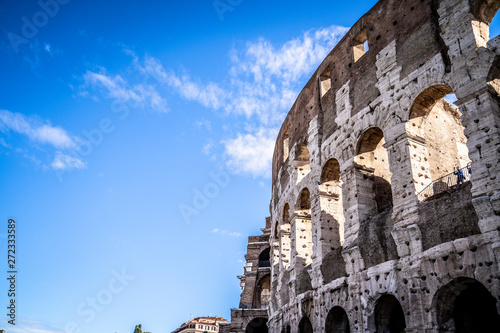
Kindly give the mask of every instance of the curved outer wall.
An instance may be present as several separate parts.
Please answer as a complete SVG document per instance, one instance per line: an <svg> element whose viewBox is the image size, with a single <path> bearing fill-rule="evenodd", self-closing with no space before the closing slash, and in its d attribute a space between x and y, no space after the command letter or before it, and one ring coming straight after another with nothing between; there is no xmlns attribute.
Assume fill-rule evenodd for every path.
<svg viewBox="0 0 500 333"><path fill-rule="evenodd" d="M284 122L277 140L273 158L271 212L271 303L268 311L270 332L298 332L306 316L310 320L314 332L324 332L329 311L335 307L345 310L350 332L383 331L375 310L384 295L392 295L401 306L406 332L452 332L439 303L442 290L472 280L482 285L492 297L498 315L500 292L500 174L500 116L498 80L500 76L500 37L488 39L488 26L500 5L500 1L460 0L381 0L356 23L325 59L302 90ZM416 195L432 181L453 170L454 164L464 167L470 161L472 165L470 182L458 185L439 195L424 201ZM442 99L449 93L455 93L458 110ZM426 122L425 130L416 131L418 121ZM363 51L362 43L366 40L370 49ZM329 160L331 168L329 173L324 170Z"/></svg>

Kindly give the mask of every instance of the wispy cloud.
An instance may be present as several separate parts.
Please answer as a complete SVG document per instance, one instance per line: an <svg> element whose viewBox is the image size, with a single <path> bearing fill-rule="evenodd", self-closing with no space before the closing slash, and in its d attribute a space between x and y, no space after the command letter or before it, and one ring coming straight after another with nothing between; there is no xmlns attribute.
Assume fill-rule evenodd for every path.
<svg viewBox="0 0 500 333"><path fill-rule="evenodd" d="M70 136L65 130L57 126L53 126L47 122L44 123L36 117L28 117L19 113L15 113L5 110L0 110L0 127L4 130L10 130L25 135L33 141L44 144L49 144L57 148L75 148L76 144L75 139Z"/></svg>
<svg viewBox="0 0 500 333"><path fill-rule="evenodd" d="M65 130L59 126L53 126L50 122L41 120L39 117L31 116L26 116L22 114L0 109L0 131L5 133L12 132L25 136L36 144L45 145L56 150L55 155L50 167L57 170L70 169L81 169L85 167L85 162L78 158L70 156L60 151L61 149L67 152L75 153L78 149L79 138L71 135ZM24 149L16 149L17 152L22 153L23 157L28 157L37 164L41 163L31 155L26 153ZM13 146L7 143L3 137L0 142L5 148L9 148Z"/></svg>
<svg viewBox="0 0 500 333"><path fill-rule="evenodd" d="M217 110L223 107L231 96L232 95L215 83L211 82L204 84L197 80L192 79L188 74L177 75L172 71L167 71L158 59L147 56L142 64L136 60L136 66L142 73L152 77L160 83L174 90L179 95L187 100L197 102L206 107Z"/></svg>
<svg viewBox="0 0 500 333"><path fill-rule="evenodd" d="M261 177L269 177L271 166L274 143L280 125L302 87L315 69L348 29L337 25L324 28L305 31L301 36L277 45L263 38L246 43L243 47L230 49L227 77L221 82L204 82L186 72L178 73L171 69L166 69L159 59L147 55L142 59L129 49L123 47L123 52L131 56L134 73L140 75L143 81L154 80L154 85L131 85L120 75L111 76L101 72L88 72L83 76L87 86L102 87L104 96L124 101L133 101L140 105L149 103L151 108L161 111L165 109L166 99L162 95L169 92L213 110L223 110L224 114L242 118L246 131L233 133L231 137L220 140L225 151L226 163L234 172ZM204 152L211 151L213 147L209 145L204 147Z"/></svg>
<svg viewBox="0 0 500 333"><path fill-rule="evenodd" d="M214 146L214 142L211 140L210 140L203 146L202 150L205 155L210 155Z"/></svg>
<svg viewBox="0 0 500 333"><path fill-rule="evenodd" d="M54 159L52 163L51 164L52 168L56 170L75 169L82 169L86 167L86 165L83 161L76 157L67 155L59 151L57 151Z"/></svg>
<svg viewBox="0 0 500 333"><path fill-rule="evenodd" d="M217 228L216 228L212 230L212 234L213 233L219 234L231 237L241 237L242 235L241 233L237 232L229 232L226 230L221 230Z"/></svg>
<svg viewBox="0 0 500 333"><path fill-rule="evenodd" d="M165 70L157 59L150 58L146 60L144 68L152 75L161 79L177 89L180 95L190 100L196 100L201 104L214 110L223 109L228 114L243 116L246 122L251 122L246 132L238 133L233 137L221 141L225 149L226 163L230 169L240 174L247 174L258 177L269 177L271 173L272 156L279 127L303 85L315 69L348 29L343 27L332 26L327 28L307 31L301 37L295 38L280 45L275 45L263 38L253 42L248 42L243 49L233 48L230 53L231 66L228 73L230 86L221 85L211 82L206 85L196 83L187 75L177 76Z"/></svg>
<svg viewBox="0 0 500 333"><path fill-rule="evenodd" d="M83 95L88 94L88 88L92 88L103 89L103 93L109 98L122 102L129 103L133 103L134 107L147 108L160 112L167 112L168 110L166 101L160 94L153 85L139 84L130 86L120 75L110 76L105 74L105 72L97 72L87 71L83 77L84 83L81 93Z"/></svg>

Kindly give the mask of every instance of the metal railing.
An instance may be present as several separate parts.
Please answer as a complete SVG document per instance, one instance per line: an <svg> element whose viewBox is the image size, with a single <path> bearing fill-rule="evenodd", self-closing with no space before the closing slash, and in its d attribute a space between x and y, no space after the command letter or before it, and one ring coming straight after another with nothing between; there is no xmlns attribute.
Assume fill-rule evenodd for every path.
<svg viewBox="0 0 500 333"><path fill-rule="evenodd" d="M458 184L468 182L470 179L471 171L470 173L470 168L467 166L461 169L462 173L461 180L455 172L448 174L434 181L425 187L422 191L418 193L418 197L420 200L424 200L449 189Z"/></svg>

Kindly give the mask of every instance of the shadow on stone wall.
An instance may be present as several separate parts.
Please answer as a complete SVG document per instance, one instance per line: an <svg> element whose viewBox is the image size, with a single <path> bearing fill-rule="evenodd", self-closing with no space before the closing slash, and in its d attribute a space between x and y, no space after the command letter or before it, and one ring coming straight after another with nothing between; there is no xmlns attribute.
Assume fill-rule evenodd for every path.
<svg viewBox="0 0 500 333"><path fill-rule="evenodd" d="M290 272L286 269L282 277L281 284L281 288L279 292L281 301L281 304L285 304L289 303L289 294Z"/></svg>
<svg viewBox="0 0 500 333"><path fill-rule="evenodd" d="M420 218L418 224L422 234L422 241L423 251L443 243L476 234L480 234L480 230L478 224L478 218L472 203L471 188L471 182L458 185L427 200L419 205L419 212Z"/></svg>
<svg viewBox="0 0 500 333"><path fill-rule="evenodd" d="M323 258L321 266L321 271L324 279L324 283L328 283L336 279L347 275L345 266L345 262L341 253L342 251L342 247L338 247L327 254Z"/></svg>
<svg viewBox="0 0 500 333"><path fill-rule="evenodd" d="M310 268L310 266L306 266L299 272L297 272L296 289L296 294L299 295L305 292L313 289L312 287L311 278L308 272L308 268Z"/></svg>
<svg viewBox="0 0 500 333"><path fill-rule="evenodd" d="M386 209L386 210L362 222L361 221L358 239L358 246L365 263L365 267L368 268L389 260L397 259L397 248L391 234L393 228L392 213L392 209Z"/></svg>

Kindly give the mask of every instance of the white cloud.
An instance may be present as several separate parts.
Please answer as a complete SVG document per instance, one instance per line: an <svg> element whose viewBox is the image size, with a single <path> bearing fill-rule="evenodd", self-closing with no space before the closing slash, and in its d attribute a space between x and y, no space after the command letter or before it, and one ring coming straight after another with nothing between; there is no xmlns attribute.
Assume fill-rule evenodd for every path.
<svg viewBox="0 0 500 333"><path fill-rule="evenodd" d="M254 133L242 134L238 134L236 138L223 141L228 159L228 166L234 171L241 174L250 174L256 177L269 177L271 173L271 169L272 159L277 132L277 129L270 129L262 127Z"/></svg>
<svg viewBox="0 0 500 333"><path fill-rule="evenodd" d="M229 232L226 230L220 230L217 228L216 228L212 230L212 233L216 233L231 237L238 237L242 236L242 234L238 232Z"/></svg>
<svg viewBox="0 0 500 333"><path fill-rule="evenodd" d="M107 97L125 103L133 103L135 107L145 108L148 107L159 112L167 112L168 110L166 101L160 94L153 85L136 84L131 87L129 85L119 74L112 77L102 73L87 71L83 77L84 83L80 95L84 96L88 95L88 91L84 89L87 87L95 87L103 89Z"/></svg>
<svg viewBox="0 0 500 333"><path fill-rule="evenodd" d="M212 150L214 146L214 142L212 140L208 140L210 141L204 145L202 150L205 155L210 155Z"/></svg>
<svg viewBox="0 0 500 333"><path fill-rule="evenodd" d="M247 43L245 49L240 51L233 49L231 53L232 65L230 72L232 79L232 85L235 89L232 104L227 108L238 114L244 115L248 118L257 115L258 119L264 124L275 126L283 120L284 114L292 105L302 86L327 54L346 32L347 28L332 26L327 28L307 31L300 38L296 38L286 42L280 46L275 46L270 42L262 38L254 42Z"/></svg>
<svg viewBox="0 0 500 333"><path fill-rule="evenodd" d="M166 102L157 89L163 87L186 100L195 102L209 109L225 111L226 115L241 116L249 128L258 128L258 130L248 130L234 134L232 138L221 141L225 148L226 164L237 173L248 174L259 177L269 177L271 173L272 154L278 129L301 89L317 67L348 29L334 25L326 28L314 29L304 32L301 36L277 45L263 38L245 44L243 48L231 50L227 77L221 82L204 82L186 72L178 73L164 67L160 60L147 55L141 60L134 52L124 47L124 53L131 55L134 69L141 76L142 82L154 82L155 86L141 84L130 86L121 75L109 76L103 73L88 72L83 76L86 84L103 88L107 97L142 105L149 103L151 108L161 111L166 109ZM209 142L202 151L208 155L213 148Z"/></svg>
<svg viewBox="0 0 500 333"><path fill-rule="evenodd" d="M41 121L34 117L28 117L19 113L15 113L5 110L0 110L0 128L13 131L25 135L34 141L44 144L49 144L57 148L75 148L76 144L75 139L70 136L65 130L60 127L50 125L49 123L41 123Z"/></svg>
<svg viewBox="0 0 500 333"><path fill-rule="evenodd" d="M54 170L77 169L81 169L86 167L85 163L78 158L70 155L76 155L78 148L78 143L80 139L70 135L67 131L60 127L51 125L48 121L42 121L39 117L31 116L26 116L20 113L16 113L5 110L0 110L0 130L6 132L11 131L25 136L37 144L43 144L57 150L53 159L49 166ZM37 165L43 164L38 159L31 154L28 154L24 149L17 148L14 150ZM0 144L7 148L12 147L2 138ZM64 154L61 150L65 151Z"/></svg>
<svg viewBox="0 0 500 333"><path fill-rule="evenodd" d="M216 84L212 82L205 84L192 79L187 73L180 76L172 72L167 72L159 60L153 57L146 57L142 65L136 62L136 65L141 72L152 77L162 84L173 89L179 95L186 99L186 100L195 101L208 108L211 108L217 110L223 106L225 102L230 96L230 94Z"/></svg>
<svg viewBox="0 0 500 333"><path fill-rule="evenodd" d="M80 159L76 157L67 155L62 153L58 150L54 159L52 163L51 162L51 167L56 170L75 169L81 169L86 168L86 164Z"/></svg>

